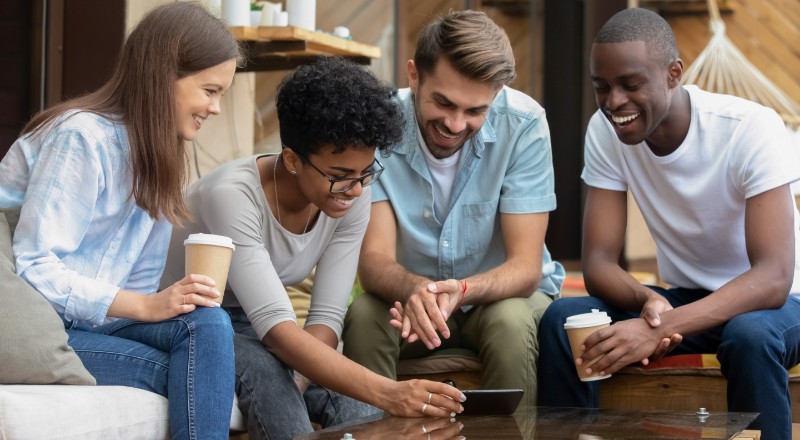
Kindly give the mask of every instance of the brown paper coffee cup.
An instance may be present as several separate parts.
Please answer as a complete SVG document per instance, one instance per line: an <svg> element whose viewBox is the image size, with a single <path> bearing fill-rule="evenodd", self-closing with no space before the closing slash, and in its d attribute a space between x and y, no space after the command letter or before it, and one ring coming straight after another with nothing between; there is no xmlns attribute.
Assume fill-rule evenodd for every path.
<svg viewBox="0 0 800 440"><path fill-rule="evenodd" d="M564 327L567 333L571 347L573 359L577 359L582 353L581 347L588 336L597 330L609 326L611 321L607 314L596 309L592 309L591 313L580 314L567 317ZM595 373L587 375L585 370L597 361L597 358L576 366L577 373L581 381L594 381L611 377L611 374L600 376Z"/></svg>
<svg viewBox="0 0 800 440"><path fill-rule="evenodd" d="M192 234L184 241L185 251L185 275L196 274L208 276L215 281L215 288L221 293L220 297L214 300L221 303L225 290L231 260L235 247L229 237L210 234Z"/></svg>

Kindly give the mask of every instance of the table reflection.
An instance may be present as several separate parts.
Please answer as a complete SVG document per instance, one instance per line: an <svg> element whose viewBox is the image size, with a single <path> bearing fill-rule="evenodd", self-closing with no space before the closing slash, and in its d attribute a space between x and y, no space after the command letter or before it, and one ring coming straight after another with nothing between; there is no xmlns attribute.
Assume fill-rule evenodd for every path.
<svg viewBox="0 0 800 440"><path fill-rule="evenodd" d="M296 438L301 439L340 439L348 432L357 440L410 438L439 440L462 437L469 439L606 440L615 439L729 439L744 430L758 413L735 413L715 412L700 416L694 413L665 411L628 411L604 409L521 407L513 415L499 416L465 416L452 419L383 417L379 416L357 420L350 424L320 431Z"/></svg>

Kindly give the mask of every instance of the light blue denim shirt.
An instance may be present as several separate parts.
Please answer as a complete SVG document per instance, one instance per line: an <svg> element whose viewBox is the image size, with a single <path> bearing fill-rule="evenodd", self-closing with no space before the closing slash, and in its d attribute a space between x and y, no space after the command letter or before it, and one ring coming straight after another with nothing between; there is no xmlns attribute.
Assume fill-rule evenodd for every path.
<svg viewBox="0 0 800 440"><path fill-rule="evenodd" d="M390 200L398 222L397 261L409 271L436 280L454 278L459 279L490 270L504 262L506 255L499 219L499 213L537 213L553 211L556 206L550 137L544 109L529 96L505 86L495 99L479 132L465 145L451 195L448 215L441 224L434 214L434 197L430 173L417 136L417 128L412 95L409 89L401 89L397 95L407 122L402 142L384 162L385 170L374 186L373 202ZM558 295L564 276L564 268L552 259L545 245L543 256L542 279L539 289L550 295Z"/></svg>
<svg viewBox="0 0 800 440"><path fill-rule="evenodd" d="M99 325L106 321L107 310L120 288L149 294L156 292L164 265L172 226L165 220L155 221L135 203L131 195L132 178L129 159L129 147L125 125L89 112L71 112L69 116L43 130L39 135L21 137L16 141L0 164L0 209L4 210L22 207L13 242L17 273L45 297L68 325L78 327Z"/></svg>

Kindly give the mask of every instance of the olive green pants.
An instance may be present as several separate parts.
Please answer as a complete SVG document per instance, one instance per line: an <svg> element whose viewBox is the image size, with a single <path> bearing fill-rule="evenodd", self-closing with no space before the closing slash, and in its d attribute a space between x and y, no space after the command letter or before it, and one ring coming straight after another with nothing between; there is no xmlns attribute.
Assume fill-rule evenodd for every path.
<svg viewBox="0 0 800 440"><path fill-rule="evenodd" d="M538 350L537 329L540 319L548 305L552 303L552 297L537 290L530 298L512 298L474 307L466 313L458 310L447 321L451 334L450 339L442 339L442 344L437 350L448 348L468 348L478 354L482 365L482 388L487 389L500 389L519 388L524 390L523 404L535 406L537 393L536 383ZM390 326L390 305L365 292L354 299L345 317L343 336L343 353L352 360L383 376L396 379L396 363L398 359L418 358L432 354L420 341L408 343L400 337L400 331Z"/></svg>

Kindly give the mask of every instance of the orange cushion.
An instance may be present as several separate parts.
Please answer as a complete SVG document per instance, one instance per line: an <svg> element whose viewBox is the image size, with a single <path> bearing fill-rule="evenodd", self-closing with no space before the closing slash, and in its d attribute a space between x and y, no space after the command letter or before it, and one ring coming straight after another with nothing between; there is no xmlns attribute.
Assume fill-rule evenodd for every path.
<svg viewBox="0 0 800 440"><path fill-rule="evenodd" d="M720 365L718 360L715 354L684 354L678 355L667 356L659 360L651 362L646 366L639 365L626 367L621 373L650 375L659 374L721 376ZM789 374L790 380L800 380L800 365L797 365L789 370Z"/></svg>

